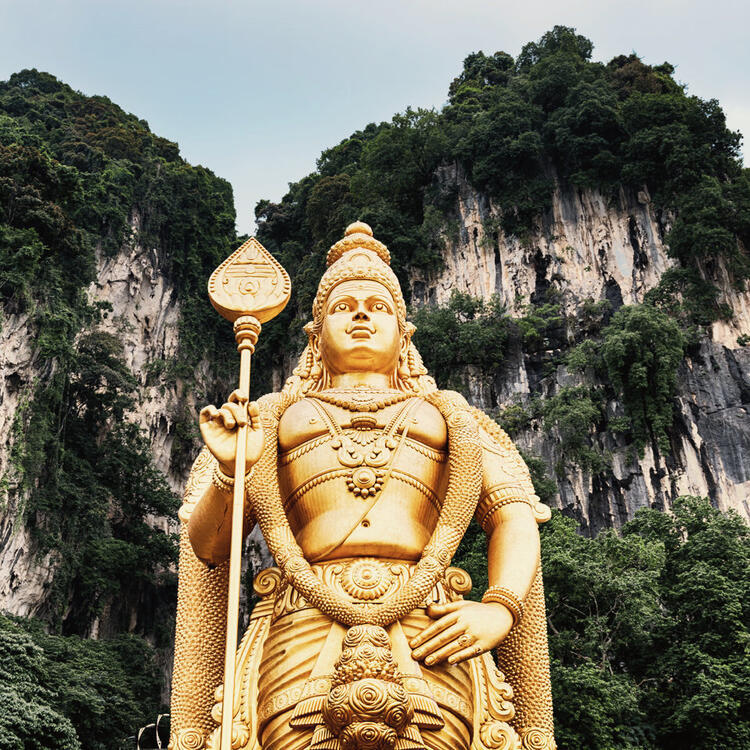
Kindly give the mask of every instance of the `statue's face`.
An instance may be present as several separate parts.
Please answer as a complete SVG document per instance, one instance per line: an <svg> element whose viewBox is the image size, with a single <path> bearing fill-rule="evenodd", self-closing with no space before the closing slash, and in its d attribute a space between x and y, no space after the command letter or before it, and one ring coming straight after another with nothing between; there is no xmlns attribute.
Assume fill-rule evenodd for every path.
<svg viewBox="0 0 750 750"><path fill-rule="evenodd" d="M320 351L324 364L333 375L354 372L393 373L397 367L402 338L400 333L394 300L388 289L379 282L368 280L349 280L336 285L331 291L325 305L323 323L319 341Z"/></svg>

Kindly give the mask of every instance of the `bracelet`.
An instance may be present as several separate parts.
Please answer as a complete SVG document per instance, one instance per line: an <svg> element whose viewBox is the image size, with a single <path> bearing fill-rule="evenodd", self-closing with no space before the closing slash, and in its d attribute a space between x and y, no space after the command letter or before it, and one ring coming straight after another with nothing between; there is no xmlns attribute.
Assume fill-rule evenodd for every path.
<svg viewBox="0 0 750 750"><path fill-rule="evenodd" d="M217 463L214 467L212 477L212 484L221 491L231 494L233 493L235 483L234 478L227 475L222 471ZM246 473L245 480L245 490L247 491L248 487L253 471L252 469Z"/></svg>
<svg viewBox="0 0 750 750"><path fill-rule="evenodd" d="M217 462L214 466L212 476L212 485L221 491L229 494L233 493L235 483L234 478L227 475L222 471Z"/></svg>
<svg viewBox="0 0 750 750"><path fill-rule="evenodd" d="M515 625L522 619L524 611L524 605L522 601L510 588L502 586L490 586L484 594L482 598L482 603L498 603L503 605L511 612Z"/></svg>
<svg viewBox="0 0 750 750"><path fill-rule="evenodd" d="M529 503L528 499L524 497L509 497L497 501L486 510L478 520L479 525L488 533L490 532L484 526L500 508L506 505L519 502Z"/></svg>

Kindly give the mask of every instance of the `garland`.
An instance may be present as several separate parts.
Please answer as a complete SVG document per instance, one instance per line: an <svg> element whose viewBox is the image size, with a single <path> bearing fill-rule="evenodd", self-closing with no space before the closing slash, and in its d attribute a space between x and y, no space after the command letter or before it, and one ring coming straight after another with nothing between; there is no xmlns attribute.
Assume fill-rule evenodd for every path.
<svg viewBox="0 0 750 750"><path fill-rule="evenodd" d="M336 592L316 576L295 539L284 510L278 479L278 440L267 440L263 455L255 465L254 478L248 493L248 500L270 550L286 581L312 605L328 616L346 626L369 624L385 627L400 619L420 605L445 573L471 520L479 500L482 477L480 469L482 454L478 425L465 400L456 393L436 391L424 397L438 409L445 420L448 428L450 474L445 500L434 531L410 579L405 586L382 602L375 604L355 604ZM281 402L276 402L276 408L262 410L263 425L267 435L276 435L283 407Z"/></svg>

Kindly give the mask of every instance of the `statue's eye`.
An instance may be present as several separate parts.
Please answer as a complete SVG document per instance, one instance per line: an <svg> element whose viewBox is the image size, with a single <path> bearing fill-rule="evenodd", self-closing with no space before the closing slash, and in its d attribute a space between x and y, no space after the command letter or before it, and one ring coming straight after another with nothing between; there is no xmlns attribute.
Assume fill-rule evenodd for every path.
<svg viewBox="0 0 750 750"><path fill-rule="evenodd" d="M381 302L377 302L373 304L373 310L380 312L388 312L388 308L386 304Z"/></svg>
<svg viewBox="0 0 750 750"><path fill-rule="evenodd" d="M349 310L349 304L346 302L339 302L333 306L332 312L345 312Z"/></svg>

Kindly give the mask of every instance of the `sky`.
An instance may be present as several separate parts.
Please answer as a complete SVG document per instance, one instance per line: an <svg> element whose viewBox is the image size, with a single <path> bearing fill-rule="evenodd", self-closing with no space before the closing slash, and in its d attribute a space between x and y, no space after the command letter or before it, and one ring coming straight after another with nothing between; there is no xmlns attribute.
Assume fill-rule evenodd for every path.
<svg viewBox="0 0 750 750"><path fill-rule="evenodd" d="M509 2L494 0L347 0L47 0L0 0L0 81L27 67L47 71L87 95L101 94L148 122L154 133L179 143L183 157L229 180L234 189L239 232L254 230L254 207L259 199L281 200L288 185L314 170L318 154L371 122L387 120L407 107L440 108L445 102L450 81L461 71L463 59L471 52L504 50L516 57L524 43L535 41L556 24L571 26L594 42L593 60L607 61L617 54L637 53L647 64L668 61L677 67L675 76L693 95L720 100L731 129L750 134L750 49L750 4L743 0L630 0L616 3L605 0L532 0Z"/></svg>

